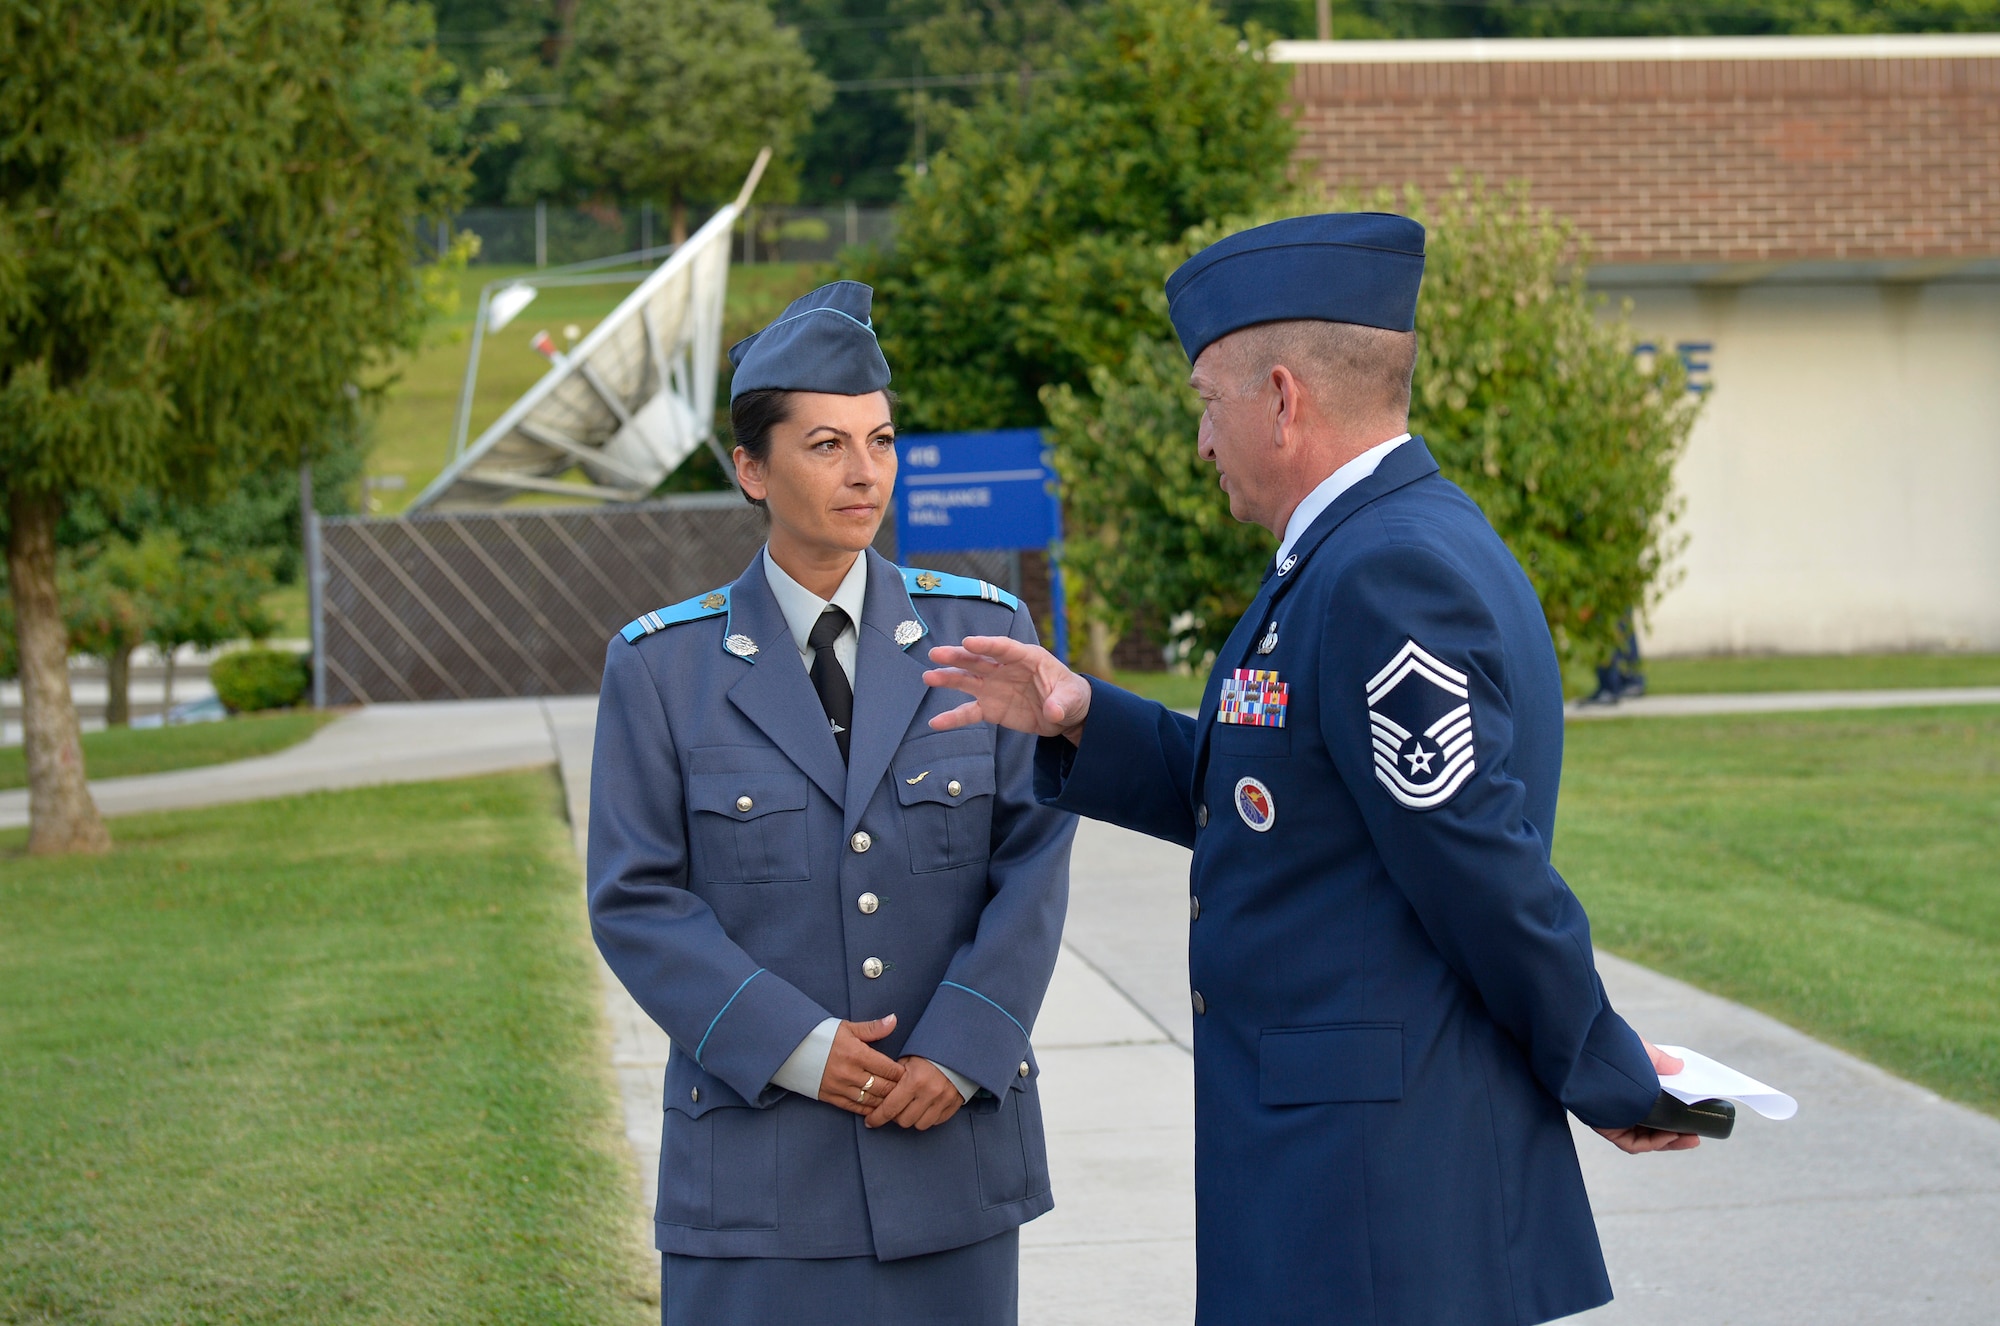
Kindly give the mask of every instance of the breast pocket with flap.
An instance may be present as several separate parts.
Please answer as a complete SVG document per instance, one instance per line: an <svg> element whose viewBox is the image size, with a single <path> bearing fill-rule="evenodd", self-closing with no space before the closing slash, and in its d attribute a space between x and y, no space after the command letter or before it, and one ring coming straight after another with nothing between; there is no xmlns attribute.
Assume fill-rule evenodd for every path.
<svg viewBox="0 0 2000 1326"><path fill-rule="evenodd" d="M724 884L799 881L810 878L809 840L806 829L809 788L806 776L795 770L764 770L756 771L691 773L686 786L692 844L691 871L705 881Z"/></svg>
<svg viewBox="0 0 2000 1326"><path fill-rule="evenodd" d="M925 873L978 863L990 857L991 821L996 782L992 752L928 755L914 742L899 753L892 774L903 813L913 873Z"/></svg>

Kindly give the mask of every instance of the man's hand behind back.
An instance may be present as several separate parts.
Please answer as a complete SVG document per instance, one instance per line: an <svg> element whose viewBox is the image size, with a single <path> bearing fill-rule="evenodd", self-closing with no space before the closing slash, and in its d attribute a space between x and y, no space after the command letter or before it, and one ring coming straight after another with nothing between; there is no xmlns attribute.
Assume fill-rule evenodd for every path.
<svg viewBox="0 0 2000 1326"><path fill-rule="evenodd" d="M1657 1151L1675 1151L1691 1149L1700 1145L1701 1138L1697 1135L1678 1133L1636 1125L1621 1129L1593 1129L1626 1153L1639 1154ZM1641 1038L1657 1075L1664 1077L1679 1073L1684 1067L1684 1061L1667 1054Z"/></svg>

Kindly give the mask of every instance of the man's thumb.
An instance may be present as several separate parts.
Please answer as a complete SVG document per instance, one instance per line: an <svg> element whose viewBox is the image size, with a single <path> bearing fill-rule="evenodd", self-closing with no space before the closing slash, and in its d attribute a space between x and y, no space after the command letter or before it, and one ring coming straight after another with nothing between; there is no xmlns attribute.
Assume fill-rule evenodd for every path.
<svg viewBox="0 0 2000 1326"><path fill-rule="evenodd" d="M892 1013L881 1018L866 1022L856 1022L850 1024L856 1037L865 1042L877 1041L889 1035L895 1028L897 1017Z"/></svg>

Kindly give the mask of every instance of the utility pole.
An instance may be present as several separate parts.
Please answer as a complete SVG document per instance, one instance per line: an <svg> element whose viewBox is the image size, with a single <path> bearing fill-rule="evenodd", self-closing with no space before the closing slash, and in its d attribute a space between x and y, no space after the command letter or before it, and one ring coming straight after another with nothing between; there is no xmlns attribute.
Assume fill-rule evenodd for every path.
<svg viewBox="0 0 2000 1326"><path fill-rule="evenodd" d="M1332 39L1332 17L1331 0L1316 0L1317 37L1321 41L1328 41Z"/></svg>
<svg viewBox="0 0 2000 1326"><path fill-rule="evenodd" d="M302 451L299 469L299 492L304 564L303 572L307 582L312 680L312 704L315 709L325 708L325 674L321 600L323 581L321 566L319 521L314 501L312 472L309 454Z"/></svg>

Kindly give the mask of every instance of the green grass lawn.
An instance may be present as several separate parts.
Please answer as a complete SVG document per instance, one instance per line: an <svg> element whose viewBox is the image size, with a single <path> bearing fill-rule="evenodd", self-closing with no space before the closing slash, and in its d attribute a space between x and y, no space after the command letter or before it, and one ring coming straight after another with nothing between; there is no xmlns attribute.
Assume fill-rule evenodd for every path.
<svg viewBox="0 0 2000 1326"><path fill-rule="evenodd" d="M92 778L120 777L215 764L272 753L300 742L339 715L333 712L301 710L267 714L241 715L222 722L149 729L109 729L82 735L87 775ZM27 785L23 751L19 745L0 748L0 789L17 788Z"/></svg>
<svg viewBox="0 0 2000 1326"><path fill-rule="evenodd" d="M600 1041L598 993L573 852L551 776L537 772L442 784L372 789L117 821L115 854L95 859L23 858L20 831L0 840L0 1321L154 1323L642 1323L658 1319L634 1181Z"/></svg>
<svg viewBox="0 0 2000 1326"><path fill-rule="evenodd" d="M434 326L423 350L393 365L367 469L371 475L401 475L406 487L378 493L382 513L399 512L446 464L481 288L486 282L531 273L533 268L475 264L462 276L458 312ZM472 441L549 370L549 363L530 346L537 331L546 330L563 346L565 328L574 325L585 335L635 288L630 284L557 288L545 291L509 325L485 339L467 442ZM792 299L828 278L829 268L812 264L756 264L731 268L725 315L724 347L762 326Z"/></svg>
<svg viewBox="0 0 2000 1326"><path fill-rule="evenodd" d="M1156 671L1138 671L1118 670L1111 679L1115 684L1171 708L1193 711L1199 707L1207 679L1206 671L1197 671L1187 675Z"/></svg>
<svg viewBox="0 0 2000 1326"><path fill-rule="evenodd" d="M1960 1101L2000 1114L2000 708L1633 721L1570 727L1555 855L1558 866L1590 910L1596 941L1613 951L1754 1007ZM1674 1041L1673 1027L1640 1027L1649 1037Z"/></svg>

